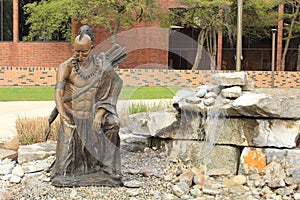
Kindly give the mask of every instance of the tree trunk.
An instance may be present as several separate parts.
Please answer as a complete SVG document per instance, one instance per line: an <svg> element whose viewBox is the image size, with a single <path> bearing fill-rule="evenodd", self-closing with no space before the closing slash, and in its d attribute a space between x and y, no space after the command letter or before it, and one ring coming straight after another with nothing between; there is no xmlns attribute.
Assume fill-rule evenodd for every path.
<svg viewBox="0 0 300 200"><path fill-rule="evenodd" d="M204 41L205 30L201 30L198 36L198 44L197 51L193 67L192 66L192 70L194 70L198 69L198 67L200 63L200 61L202 57L202 53Z"/></svg>
<svg viewBox="0 0 300 200"><path fill-rule="evenodd" d="M300 71L300 45L298 45L298 56L297 67L296 71Z"/></svg>
<svg viewBox="0 0 300 200"><path fill-rule="evenodd" d="M211 31L213 32L212 35L212 52L211 52L212 54L210 62L210 69L212 70L216 70L216 60L217 44L217 35L215 30Z"/></svg>
<svg viewBox="0 0 300 200"><path fill-rule="evenodd" d="M117 43L117 39L116 36L119 30L120 26L120 16L118 15L116 15L116 19L114 28L113 29L111 34L112 42L113 45Z"/></svg>
<svg viewBox="0 0 300 200"><path fill-rule="evenodd" d="M216 52L216 33L214 29L212 28L208 31L207 35L209 36L206 37L207 51L209 55L210 59L210 70L215 70L215 66Z"/></svg>
<svg viewBox="0 0 300 200"><path fill-rule="evenodd" d="M289 31L288 35L284 49L284 51L282 56L281 69L279 70L284 71L285 69L285 60L287 53L290 41L292 37L292 33L295 25L295 21L296 21L298 17L300 4L297 4L296 6L296 10L293 16L293 17Z"/></svg>

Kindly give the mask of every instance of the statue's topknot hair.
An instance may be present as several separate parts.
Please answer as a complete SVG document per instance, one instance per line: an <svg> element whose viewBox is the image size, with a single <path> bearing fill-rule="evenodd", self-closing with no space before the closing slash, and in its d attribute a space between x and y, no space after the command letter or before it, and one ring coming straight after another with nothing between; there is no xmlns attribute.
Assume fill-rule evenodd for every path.
<svg viewBox="0 0 300 200"><path fill-rule="evenodd" d="M85 33L86 34L91 38L92 45L94 45L94 34L92 29L87 25L82 25L84 26L81 26L78 32L79 38L80 41Z"/></svg>

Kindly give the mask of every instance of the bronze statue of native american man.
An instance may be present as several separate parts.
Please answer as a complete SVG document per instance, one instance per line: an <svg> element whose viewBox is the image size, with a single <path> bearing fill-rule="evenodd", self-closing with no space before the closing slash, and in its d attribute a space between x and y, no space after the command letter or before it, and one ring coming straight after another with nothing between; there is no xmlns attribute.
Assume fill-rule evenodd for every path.
<svg viewBox="0 0 300 200"><path fill-rule="evenodd" d="M56 108L52 114L51 123L59 113L61 124L57 144L56 155L56 159L51 172L51 180L53 185L70 187L75 186L99 185L110 186L118 186L122 185L121 176L121 166L119 128L119 119L116 110L116 104L122 85L122 81L115 71L113 67L126 59L127 55L119 45L115 46L107 52L97 56L93 54L94 37L93 32L88 26L82 26L74 42L74 56L63 63L59 66L56 77L55 98Z"/></svg>

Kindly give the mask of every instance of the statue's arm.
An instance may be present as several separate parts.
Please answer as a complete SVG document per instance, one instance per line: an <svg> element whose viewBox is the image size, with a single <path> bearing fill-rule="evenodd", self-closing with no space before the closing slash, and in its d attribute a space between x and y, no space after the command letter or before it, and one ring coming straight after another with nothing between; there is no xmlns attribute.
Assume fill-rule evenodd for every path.
<svg viewBox="0 0 300 200"><path fill-rule="evenodd" d="M71 120L66 113L64 105L64 99L65 87L67 79L69 76L71 72L71 68L69 66L62 64L64 65L59 66L56 76L55 96L55 99L56 107L59 113L62 118L63 119L67 121L67 123L72 124L72 120Z"/></svg>

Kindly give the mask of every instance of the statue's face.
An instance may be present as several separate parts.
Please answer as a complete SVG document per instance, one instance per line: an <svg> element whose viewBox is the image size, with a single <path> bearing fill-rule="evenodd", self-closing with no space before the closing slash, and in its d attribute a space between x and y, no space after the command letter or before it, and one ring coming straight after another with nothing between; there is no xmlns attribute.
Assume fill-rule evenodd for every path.
<svg viewBox="0 0 300 200"><path fill-rule="evenodd" d="M74 52L77 58L79 63L82 64L87 58L91 52L93 45L91 44L91 40L89 36L88 35L84 35L81 40L79 40L79 36L77 36L74 42Z"/></svg>

